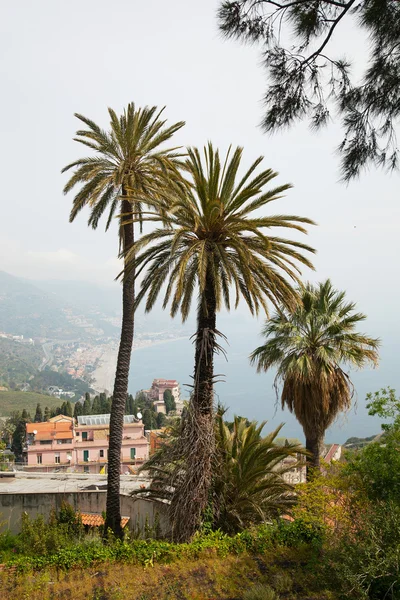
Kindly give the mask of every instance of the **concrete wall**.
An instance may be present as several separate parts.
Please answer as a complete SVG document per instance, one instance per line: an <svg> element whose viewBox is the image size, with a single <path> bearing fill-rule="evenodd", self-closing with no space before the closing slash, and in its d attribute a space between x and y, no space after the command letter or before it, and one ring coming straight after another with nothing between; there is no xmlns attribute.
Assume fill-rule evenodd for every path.
<svg viewBox="0 0 400 600"><path fill-rule="evenodd" d="M24 511L33 519L42 514L47 521L51 510L59 510L63 501L69 503L76 511L99 514L106 510L106 491L86 491L84 492L67 492L12 494L8 493L0 493L0 532L10 530L13 534L20 532L21 516ZM149 525L153 525L156 514L158 514L161 527L165 531L167 521L164 512L150 500L121 495L121 512L122 516L130 517L129 527L133 529L144 528L146 517Z"/></svg>

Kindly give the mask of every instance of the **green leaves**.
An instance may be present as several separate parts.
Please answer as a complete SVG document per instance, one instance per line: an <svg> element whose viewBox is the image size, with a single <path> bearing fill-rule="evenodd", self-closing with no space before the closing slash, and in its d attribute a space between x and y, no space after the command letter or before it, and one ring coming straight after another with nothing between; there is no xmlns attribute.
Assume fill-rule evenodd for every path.
<svg viewBox="0 0 400 600"><path fill-rule="evenodd" d="M268 311L268 300L275 305L293 306L296 302L296 293L288 279L299 283L300 265L312 268L312 264L302 251L313 252L312 248L294 241L266 235L269 229L283 227L306 233L305 225L314 224L310 219L293 215L258 216L254 213L280 197L291 186L285 185L266 191L265 187L277 174L270 169L254 174L262 159L258 158L237 183L238 172L241 165L242 148L229 149L222 162L218 151L209 143L202 152L196 148L189 148L184 168L188 178L188 185L176 190L176 196L164 221L168 228L158 229L144 236L126 257L128 273L134 257L141 269L148 265L137 299L137 304L146 296L146 310L150 311L165 283L164 307L171 300L171 314L175 315L180 309L183 320L187 318L193 295L197 291L202 296L208 275L212 278L218 311L223 303L229 310L231 302L230 294L233 289L236 307L242 296L252 313L257 313L260 309Z"/></svg>
<svg viewBox="0 0 400 600"><path fill-rule="evenodd" d="M251 363L256 365L259 372L277 366L276 385L282 383L282 406L286 406L295 413L307 436L322 435L340 411L349 408L353 392L351 382L347 374L340 368L345 364L361 368L369 363L375 365L378 360L379 340L357 332L355 327L367 317L361 313L355 312L355 304L346 302L345 293L336 291L329 280L314 286L308 283L300 289L301 301L295 309L289 310L283 307L266 323L262 333L267 341L250 355Z"/></svg>
<svg viewBox="0 0 400 600"><path fill-rule="evenodd" d="M175 193L175 188L184 185L179 171L181 154L176 152L177 148L165 149L160 148L185 123L179 122L169 127L165 127L166 121L159 119L164 109L159 110L155 107L136 108L131 102L120 117L110 108L110 127L108 131L102 130L96 123L80 114L74 115L88 128L77 131L75 140L95 151L96 155L76 160L65 167L62 172L76 169L64 188L64 193L68 193L78 185L82 186L75 196L70 216L70 221L74 220L78 213L87 205L92 209L87 224L95 229L105 211L109 210L106 226L107 230L116 212L116 201L126 199L130 202L137 221L141 224L146 218L143 214L142 205L144 203L156 209L162 215L165 206L170 204ZM125 196L121 196L124 188ZM119 215L120 221L124 215Z"/></svg>

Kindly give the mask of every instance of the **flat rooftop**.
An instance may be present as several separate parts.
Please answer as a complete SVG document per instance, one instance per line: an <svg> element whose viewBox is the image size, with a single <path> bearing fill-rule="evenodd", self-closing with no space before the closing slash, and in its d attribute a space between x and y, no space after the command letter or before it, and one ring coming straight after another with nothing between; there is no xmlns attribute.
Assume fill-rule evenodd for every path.
<svg viewBox="0 0 400 600"><path fill-rule="evenodd" d="M107 475L92 474L58 473L40 473L16 472L14 477L0 477L0 494L30 494L64 492L106 491L107 481ZM121 490L121 494L129 495L135 490L139 489L142 484L147 486L150 481L145 475L122 475L120 479Z"/></svg>

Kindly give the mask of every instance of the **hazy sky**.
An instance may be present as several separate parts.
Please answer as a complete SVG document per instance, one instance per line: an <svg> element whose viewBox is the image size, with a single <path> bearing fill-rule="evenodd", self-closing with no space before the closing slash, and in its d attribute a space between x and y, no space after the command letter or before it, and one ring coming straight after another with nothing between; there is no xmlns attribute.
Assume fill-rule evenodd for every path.
<svg viewBox="0 0 400 600"><path fill-rule="evenodd" d="M296 213L311 217L320 224L311 231L308 242L318 250L315 274L305 273L306 278L320 279L330 276L337 287L348 291L349 295L369 317L366 327L371 335L390 336L392 352L398 353L398 260L400 254L398 174L388 176L382 172L372 171L347 187L339 183L338 159L334 150L341 138L338 124L319 134L311 133L304 124L286 133L268 137L257 127L261 117L264 77L257 49L222 39L218 32L215 13L219 3L215 0L149 0L142 2L135 0L4 1L0 3L1 144L0 149L2 173L0 236L0 268L13 274L33 278L86 279L105 283L111 281L117 270L115 232L92 231L87 228L84 215L71 225L68 218L72 197L64 197L61 191L66 178L60 175L62 166L85 153L84 148L71 140L79 122L72 116L75 111L86 115L105 127L108 123L106 108L110 106L119 111L132 99L139 105L167 105L166 114L170 121L185 120L188 125L175 137L178 144L201 145L210 139L224 150L229 143L244 145L246 164L261 154L265 156L265 165L280 172L277 183L292 182L295 187L275 208L276 212ZM359 62L365 54L363 46L350 28L345 39L352 39L351 52Z"/></svg>

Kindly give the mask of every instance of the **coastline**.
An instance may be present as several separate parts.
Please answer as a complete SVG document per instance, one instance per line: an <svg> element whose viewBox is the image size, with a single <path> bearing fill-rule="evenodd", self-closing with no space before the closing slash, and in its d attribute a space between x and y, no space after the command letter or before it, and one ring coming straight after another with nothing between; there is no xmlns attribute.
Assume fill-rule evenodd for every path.
<svg viewBox="0 0 400 600"><path fill-rule="evenodd" d="M118 346L114 346L102 354L99 360L97 368L92 373L93 381L93 388L97 394L105 392L112 395L116 370L118 350ZM137 346L133 345L132 352L136 352L141 350L168 343L189 339L188 335L163 340L151 341L147 344Z"/></svg>

